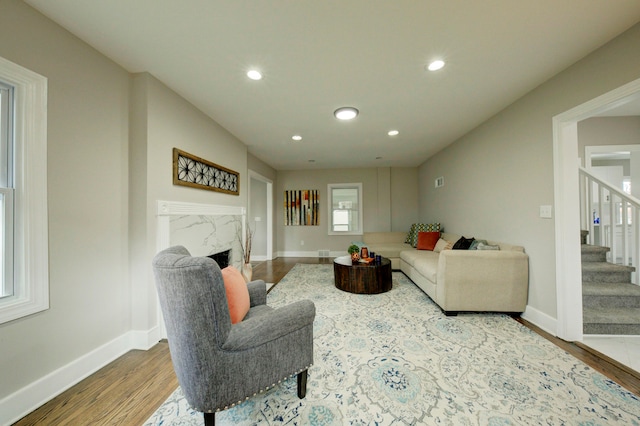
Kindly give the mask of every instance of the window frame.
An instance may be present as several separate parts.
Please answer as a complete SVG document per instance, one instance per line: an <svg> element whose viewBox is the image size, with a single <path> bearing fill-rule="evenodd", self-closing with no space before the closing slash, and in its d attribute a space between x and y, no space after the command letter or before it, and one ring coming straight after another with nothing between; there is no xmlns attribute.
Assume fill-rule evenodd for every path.
<svg viewBox="0 0 640 426"><path fill-rule="evenodd" d="M0 57L0 80L13 87L13 193L13 222L14 226L13 257L14 278L12 295L0 298L0 324L12 321L45 310L49 308L48 223L47 196L47 89L48 83L46 78L17 64Z"/></svg>
<svg viewBox="0 0 640 426"><path fill-rule="evenodd" d="M331 183L327 185L328 211L328 235L363 235L363 196L362 183ZM333 189L357 189L357 209L358 227L359 228L345 231L334 231L333 215L334 211Z"/></svg>

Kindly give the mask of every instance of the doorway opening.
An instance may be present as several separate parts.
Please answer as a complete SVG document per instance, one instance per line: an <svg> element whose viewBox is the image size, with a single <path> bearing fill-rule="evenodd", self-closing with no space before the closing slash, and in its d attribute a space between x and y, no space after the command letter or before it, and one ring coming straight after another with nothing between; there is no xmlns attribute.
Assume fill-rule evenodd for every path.
<svg viewBox="0 0 640 426"><path fill-rule="evenodd" d="M557 305L557 336L568 341L583 341L582 301L582 276L581 271L579 189L578 169L580 154L578 150L578 122L595 116L612 115L640 115L640 79L638 79L554 117L553 122L554 188L554 200L556 208L555 227Z"/></svg>
<svg viewBox="0 0 640 426"><path fill-rule="evenodd" d="M269 179L249 169L248 197L247 222L253 233L251 256L251 261L264 261L273 259L273 182Z"/></svg>

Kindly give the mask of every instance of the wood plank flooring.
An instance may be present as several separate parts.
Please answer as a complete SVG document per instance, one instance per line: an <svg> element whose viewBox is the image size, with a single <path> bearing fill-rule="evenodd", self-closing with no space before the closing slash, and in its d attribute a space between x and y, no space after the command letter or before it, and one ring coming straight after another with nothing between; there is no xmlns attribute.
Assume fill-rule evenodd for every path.
<svg viewBox="0 0 640 426"><path fill-rule="evenodd" d="M142 425L178 386L171 362L167 341L161 341L148 351L130 351L94 374L56 397L14 424L14 426L41 425ZM516 319L520 322L585 363L640 396L640 374L608 357L580 344L569 343L554 337L522 319ZM333 259L325 258L280 258L275 260L253 264L253 278L275 283L279 282L296 263L331 264Z"/></svg>
<svg viewBox="0 0 640 426"><path fill-rule="evenodd" d="M132 350L89 377L56 397L14 424L19 426L36 425L76 426L93 425L142 425L179 385L172 367L168 345L165 341L159 343L148 351Z"/></svg>

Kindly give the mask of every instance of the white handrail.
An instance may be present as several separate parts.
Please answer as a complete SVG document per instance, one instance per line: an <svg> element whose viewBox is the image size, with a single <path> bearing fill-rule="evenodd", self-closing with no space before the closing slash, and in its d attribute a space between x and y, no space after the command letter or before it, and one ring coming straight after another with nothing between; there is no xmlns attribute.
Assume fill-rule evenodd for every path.
<svg viewBox="0 0 640 426"><path fill-rule="evenodd" d="M608 262L634 266L637 271L640 264L640 200L628 194L595 176L589 170L579 167L580 180L581 228L588 230L588 240L590 244L610 247ZM632 275L632 282L640 285L640 274L635 271Z"/></svg>

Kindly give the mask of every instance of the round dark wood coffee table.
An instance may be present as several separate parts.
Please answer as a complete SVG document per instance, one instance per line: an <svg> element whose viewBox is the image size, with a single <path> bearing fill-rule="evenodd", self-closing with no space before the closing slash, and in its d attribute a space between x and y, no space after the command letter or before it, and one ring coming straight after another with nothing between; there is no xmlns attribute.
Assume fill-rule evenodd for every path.
<svg viewBox="0 0 640 426"><path fill-rule="evenodd" d="M391 263L388 258L382 258L381 263L377 264L374 262L370 264L366 264L362 263L352 264L350 256L342 256L334 259L334 276L336 288L348 292L362 294L376 294L389 291L392 287L392 274Z"/></svg>

